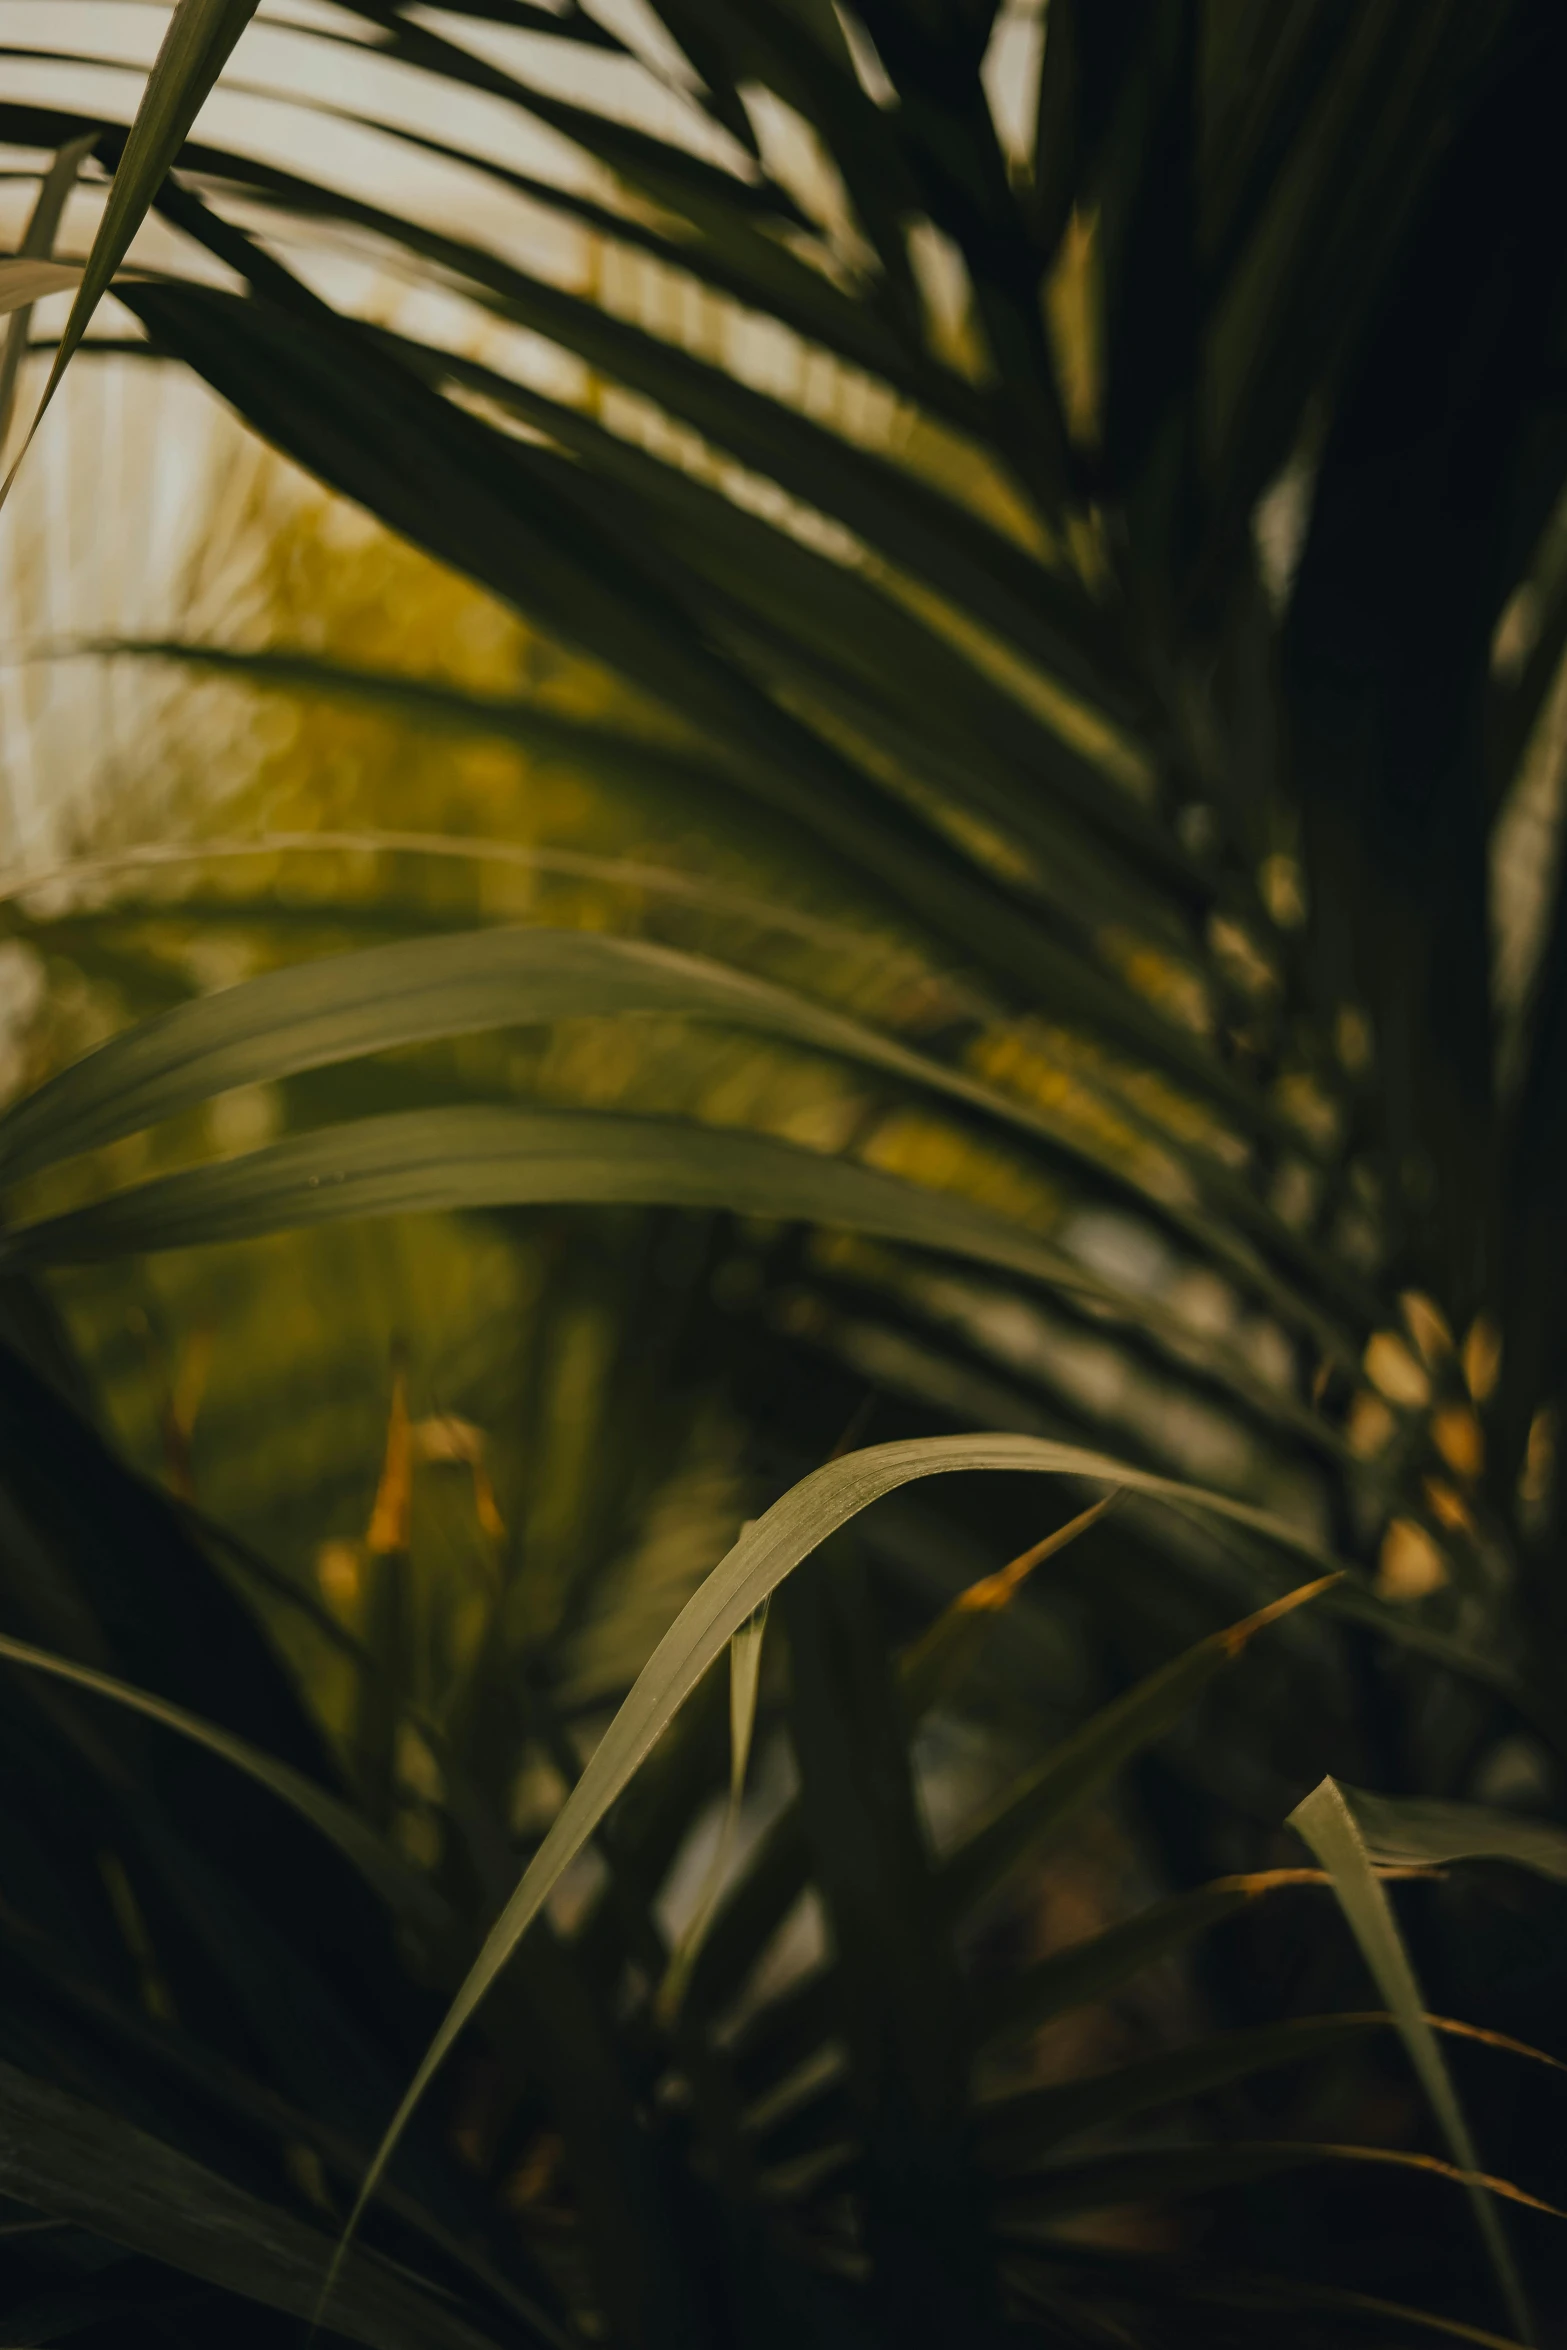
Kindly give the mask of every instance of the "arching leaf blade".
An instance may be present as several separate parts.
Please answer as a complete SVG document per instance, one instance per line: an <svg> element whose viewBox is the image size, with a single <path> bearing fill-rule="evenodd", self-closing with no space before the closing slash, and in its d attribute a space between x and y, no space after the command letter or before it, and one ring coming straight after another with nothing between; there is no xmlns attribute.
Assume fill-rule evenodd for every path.
<svg viewBox="0 0 1567 2350"><path fill-rule="evenodd" d="M677 1015L713 1020L791 1041L883 1070L1020 1130L1054 1132L1025 1107L829 1007L728 965L649 943L585 931L527 927L486 930L411 940L298 964L225 989L140 1024L93 1051L0 1117L0 1181L16 1181L62 1159L134 1132L224 1091L379 1051L498 1027L630 1014Z"/></svg>
<svg viewBox="0 0 1567 2350"><path fill-rule="evenodd" d="M232 1160L180 1170L71 1212L18 1228L0 1243L0 1261L23 1266L94 1262L122 1254L231 1241L353 1217L565 1203L675 1206L837 1226L960 1257L1094 1301L1202 1366L1264 1420L1333 1455L1339 1442L1315 1415L1263 1379L1221 1342L1203 1343L1155 1301L1101 1277L1022 1224L879 1170L747 1132L611 1113L452 1106L372 1116L302 1134Z"/></svg>
<svg viewBox="0 0 1567 2350"><path fill-rule="evenodd" d="M426 1930L443 1930L449 1921L444 1903L351 1807L293 1767L261 1752L252 1743L166 1700L111 1676L5 1635L0 1635L0 1660L68 1684L138 1714L215 1755L257 1782L304 1818L338 1848L394 1913Z"/></svg>
<svg viewBox="0 0 1567 2350"><path fill-rule="evenodd" d="M1009 1470L1092 1479L1155 1498L1176 1498L1266 1532L1286 1550L1310 1552L1311 1546L1291 1528L1231 1499L1131 1470L1104 1456L1040 1439L993 1436L912 1440L847 1455L806 1477L748 1529L688 1603L647 1664L556 1819L483 1947L392 2122L367 2176L343 2239L346 2246L409 2119L467 2021L479 2006L560 1878L734 1633L805 1557L869 1503L922 1476L968 1470Z"/></svg>
<svg viewBox="0 0 1567 2350"><path fill-rule="evenodd" d="M0 1182L18 1180L62 1159L140 1129L222 1091L387 1049L484 1030L567 1018L665 1014L711 1020L828 1053L894 1077L1043 1144L1050 1153L1147 1208L1146 1195L1102 1154L1093 1154L1056 1120L829 1007L727 964L632 939L530 926L411 940L268 973L162 1015L106 1042L0 1117ZM1315 1310L1221 1228L1199 1212L1154 1201L1152 1210L1194 1244L1225 1261L1293 1319L1307 1321L1323 1343L1334 1343Z"/></svg>

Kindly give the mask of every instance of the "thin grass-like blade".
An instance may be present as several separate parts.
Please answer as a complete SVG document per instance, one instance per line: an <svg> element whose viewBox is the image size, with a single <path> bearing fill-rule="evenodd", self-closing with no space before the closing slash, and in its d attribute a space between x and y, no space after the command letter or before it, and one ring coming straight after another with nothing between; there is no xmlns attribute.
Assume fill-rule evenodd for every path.
<svg viewBox="0 0 1567 2350"><path fill-rule="evenodd" d="M78 288L40 404L28 433L29 445L101 298L110 285L200 109L239 38L254 14L258 0L178 0L123 150L85 268L71 275ZM22 460L20 455L0 489L2 504Z"/></svg>
<svg viewBox="0 0 1567 2350"><path fill-rule="evenodd" d="M911 1722L917 1722L964 1674L986 1640L997 1614L1007 1609L1024 1584L1037 1568L1081 1537L1114 1506L1118 1496L1112 1492L1073 1517L994 1574L982 1578L962 1590L899 1661L900 1696Z"/></svg>
<svg viewBox="0 0 1567 2350"><path fill-rule="evenodd" d="M1514 2336L1503 2336L1433 2312L1344 2289L1306 2284L1296 2279L1279 2280L1270 2293L1262 2280L1233 2292L1221 2290L1195 2297L1212 2304L1292 2315L1306 2307L1350 2316L1388 2319L1487 2350L1524 2350Z"/></svg>
<svg viewBox="0 0 1567 2350"><path fill-rule="evenodd" d="M0 2064L0 2192L214 2285L298 2318L310 2314L328 2244L320 2233L99 2106L5 2064ZM380 2350L496 2350L497 2337L461 2312L448 2297L373 2253L359 2252L341 2276L332 2314L332 2330ZM530 2327L526 2338L563 2344L563 2335Z"/></svg>
<svg viewBox="0 0 1567 2350"><path fill-rule="evenodd" d="M1461 2169L1434 2156L1377 2146L1303 2140L1255 2141L1221 2147L1199 2143L1176 2148L1106 2154L1034 2175L1008 2196L998 2216L1004 2226L1207 2192L1325 2163L1342 2163L1414 2173L1484 2192L1559 2219L1567 2214L1506 2180Z"/></svg>
<svg viewBox="0 0 1567 2350"><path fill-rule="evenodd" d="M998 1612L1006 1610L1033 1571L1089 1530L1119 1498L1113 1493L1078 1514L998 1571L969 1585L898 1659L898 1696L911 1729L963 1677L992 1633ZM699 2003L707 2014L739 1984L771 1932L808 1881L810 1858L796 1798L771 1825L746 1873L722 1911L723 1947L704 1945L703 1962L692 1978ZM818 1978L800 1991L771 2009L762 2029L770 2063L786 2064L789 2048L801 2054L824 2038L828 2027L818 1994L826 1978Z"/></svg>
<svg viewBox="0 0 1567 2350"><path fill-rule="evenodd" d="M1202 2097L1226 2085L1272 2070L1313 2060L1397 2026L1391 2012L1320 2015L1219 2034L1165 2054L1081 2078L1022 2093L982 2109L978 2117L978 2145L984 2158L999 2171L1021 2171L1050 2155L1062 2142L1099 2127L1122 2124L1145 2112ZM1431 2033L1488 2043L1489 2036L1448 2019L1428 2016L1422 2019ZM1554 2066L1554 2059L1504 2038L1499 2043L1506 2051Z"/></svg>
<svg viewBox="0 0 1567 2350"><path fill-rule="evenodd" d="M1105 1707L1008 1790L991 1815L949 1859L943 1872L945 1896L954 1911L961 1911L986 1894L1021 1856L1059 1829L1136 1756L1145 1752L1184 1718L1210 1684L1271 1624L1327 1592L1336 1580L1331 1575L1302 1586L1234 1624L1204 1638Z"/></svg>
<svg viewBox="0 0 1567 2350"><path fill-rule="evenodd" d="M1146 1195L1047 1116L827 1006L726 964L645 942L583 931L509 927L398 943L273 971L147 1020L91 1052L0 1118L0 1181L14 1180L165 1118L221 1091L392 1048L486 1029L584 1017L673 1014L769 1035L873 1069L1044 1145L1052 1163L1063 1160L1146 1207ZM1234 1261L1234 1237L1201 1213L1156 1202L1155 1211L1195 1245ZM1236 1267L1293 1319L1310 1311L1247 1252Z"/></svg>
<svg viewBox="0 0 1567 2350"><path fill-rule="evenodd" d="M1494 2186L1482 2177L1478 2156L1460 2101L1425 2010L1425 2003L1400 1931L1348 1802L1334 1780L1326 1777L1294 1810L1289 1821L1332 1876L1340 1904L1368 1966L1393 2015L1415 2071L1463 2177L1511 2324L1526 2343L1534 2339L1527 2299L1494 2204Z"/></svg>
<svg viewBox="0 0 1567 2350"><path fill-rule="evenodd" d="M0 1634L0 1659L77 1687L138 1714L215 1754L269 1790L335 1844L395 1914L427 1931L443 1929L449 1921L444 1904L428 1885L347 1805L294 1768L267 1755L247 1741L163 1699L104 1673Z"/></svg>
<svg viewBox="0 0 1567 2350"><path fill-rule="evenodd" d="M730 1715L731 1731L731 1795L737 1798L743 1791L754 1732L762 1650L768 1611L765 1601L731 1639L731 1667Z"/></svg>
<svg viewBox="0 0 1567 2350"><path fill-rule="evenodd" d="M877 1447L829 1463L803 1480L749 1528L695 1594L650 1659L553 1824L477 1958L385 2136L358 2198L342 2242L348 2242L410 2117L464 2026L482 2001L554 1887L736 1630L812 1551L871 1502L922 1476L969 1470L1008 1470L1091 1478L1151 1496L1166 1496L1267 1531L1288 1550L1310 1549L1294 1530L1230 1499L1133 1471L1108 1458L1039 1439L993 1436L914 1440Z"/></svg>
<svg viewBox="0 0 1567 2350"><path fill-rule="evenodd" d="M1146 1968L1160 1963L1195 1939L1240 1913L1256 1900L1284 1886L1331 1884L1325 1872L1313 1870L1278 1870L1218 1879L1193 1891L1158 1902L1123 1923L1063 1947L992 1990L976 2020L975 2043L982 2047L1033 2031L1056 2016L1083 2004L1096 2004Z"/></svg>
<svg viewBox="0 0 1567 2350"><path fill-rule="evenodd" d="M0 1263L30 1266L98 1261L115 1255L238 1240L344 1218L561 1203L651 1205L708 1209L836 1226L965 1258L1088 1299L1162 1340L1183 1362L1195 1360L1257 1414L1330 1456L1341 1450L1338 1438L1303 1405L1265 1381L1222 1340L1203 1341L1158 1302L1097 1274L1021 1223L876 1169L743 1131L603 1112L538 1111L476 1106L396 1112L306 1132L235 1159L179 1171L55 1218L19 1227L0 1243Z"/></svg>
<svg viewBox="0 0 1567 2350"><path fill-rule="evenodd" d="M0 1119L0 1181L10 1181L154 1123L225 1090L417 1042L570 1018L663 1014L713 1020L841 1056L961 1102L1019 1130L1039 1127L1024 1107L840 1013L731 966L646 942L583 931L528 927L485 930L397 943L299 964L223 989L140 1024L89 1053Z"/></svg>
<svg viewBox="0 0 1567 2350"><path fill-rule="evenodd" d="M15 263L0 264L0 306L11 313L0 354L0 449L4 444L11 423L17 379L27 345L32 309L32 300L16 301L14 270L26 263L51 263L61 217L80 170L95 141L91 134L70 142L59 151L44 178ZM76 283L81 273L74 269L60 284Z"/></svg>

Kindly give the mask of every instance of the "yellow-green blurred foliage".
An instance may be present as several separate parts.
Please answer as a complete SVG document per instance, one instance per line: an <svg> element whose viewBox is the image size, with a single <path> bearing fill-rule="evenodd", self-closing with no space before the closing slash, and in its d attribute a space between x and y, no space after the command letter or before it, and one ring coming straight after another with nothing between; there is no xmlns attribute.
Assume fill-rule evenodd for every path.
<svg viewBox="0 0 1567 2350"><path fill-rule="evenodd" d="M211 849L178 861L89 867L9 906L12 935L45 963L23 1080L35 1082L135 1016L286 962L431 930L510 920L610 929L727 957L910 1036L966 1020L976 1069L1101 1146L1108 1138L1151 1192L1178 1195L1181 1180L1160 1133L1221 1150L1226 1138L1070 1034L1004 1020L876 903L717 775L671 723L591 664L545 641L492 599L271 460L245 458L191 592L193 622L231 649L284 650L588 723L660 763L532 750L451 715L205 675L159 753L157 833ZM64 1277L59 1293L131 1455L250 1543L352 1630L365 1614L365 1538L385 1441L394 1350L405 1349L411 1415L429 1434L415 1466L412 1545L421 1705L441 1711L490 1640L517 1651L564 1631L582 1703L623 1683L745 1511L738 1436L714 1384L698 1376L652 1427L621 1373L639 1346L649 1218L537 1214L377 1222L189 1252ZM964 1194L1051 1231L1069 1203L1006 1147L816 1056L676 1021L649 1019L491 1033L238 1092L53 1174L18 1200L19 1212L60 1207L189 1159L253 1148L294 1126L454 1099L524 1099L652 1111L755 1128ZM339 1728L349 1721L354 1670L295 1609L272 1607L278 1633ZM137 841L135 780L105 812L99 853ZM1127 967L1156 998L1176 981L1128 945Z"/></svg>

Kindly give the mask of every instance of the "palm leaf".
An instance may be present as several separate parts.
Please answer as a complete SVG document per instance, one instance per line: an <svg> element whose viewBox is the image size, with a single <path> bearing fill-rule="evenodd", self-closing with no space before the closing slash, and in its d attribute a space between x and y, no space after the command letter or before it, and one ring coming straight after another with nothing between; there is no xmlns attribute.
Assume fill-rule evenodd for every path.
<svg viewBox="0 0 1567 2350"><path fill-rule="evenodd" d="M967 2181L950 1933L973 1902L1135 1763L1140 1844L1166 1897L998 1996L997 2033L1018 2032L1205 1927L1249 1938L1271 1825L1323 1767L1406 1790L1362 1800L1356 1914L1387 1920L1371 1869L1463 1854L1559 1875L1555 1813L1497 1812L1485 1758L1551 1781L1542 1746L1560 1748L1559 873L1521 1002L1492 970L1492 922L1511 919L1491 868L1547 735L1562 640L1559 141L1567 36L1548 0L1333 1L1275 19L1167 0L1127 9L1050 0L1037 93L993 107L996 46L1017 15L983 1L668 0L636 25L524 0L408 10L370 0L257 45L253 79L292 111L290 169L236 110L227 144L188 142L195 111L248 11L183 5L131 137L69 104L0 106L0 132L118 166L51 390L150 203L160 269L115 279L149 354L203 377L262 437L412 545L479 585L569 659L595 715L541 690L378 673L358 650L159 622L140 652L567 764L606 804L700 840L696 854L589 855L540 836L519 792L488 841L420 854L420 880L225 907L216 857L181 909L21 901L12 931L92 991L78 1034L126 1029L0 1119L30 1220L5 1234L6 1262L49 1271L125 1412L131 1316L143 1296L255 1298L270 1269L417 1243L430 1267L475 1264L526 1336L505 1362L504 1430L464 1428L520 1464L483 1555L482 1652L457 1673L449 1736L407 1653L381 1704L388 1817L410 1827L396 1739L426 1724L436 1872L484 1953L436 2052L590 1838L610 1889L567 1958L534 1922L487 2023L507 2079L494 2142L548 2180L538 2132L568 2115L569 2164L615 2326L700 2340L682 2228L708 2228L748 2309L768 2305L735 2083L771 2096L848 2014L849 2071L776 2125L897 2209L878 2131L920 2083L944 2276L975 2266L975 2307L996 2318ZM858 1567L791 1583L803 1788L727 1893L672 2033L637 2005L669 1955L653 1908L695 1806L722 1796L722 1759L705 1713L627 1785L745 1613L852 1507L931 1467L1047 1468L1143 1495L1082 1573L1018 1615L1110 1704L1041 1736L989 1817L939 1866L922 1849L898 1707L980 1705L972 1624L944 1617L895 1671ZM660 1250L682 1216L693 1268L671 1285L710 1353L690 1393L728 1394L739 1488L767 1496L822 1455L869 1371L900 1440L796 1485L678 1616L583 1768L571 1647L613 1586L681 1421L653 1346ZM555 1023L658 1012L698 1024L685 1115L519 1101L557 1046ZM1109 2155L1030 2189L1034 2222L1195 2186L1259 2180L1323 2156L1414 2177L1425 2158L1317 2142ZM873 1089L851 1144L809 1152L711 1107L735 1055L808 1053ZM136 1641L27 1620L39 1645L311 1774L304 1739L270 1739ZM910 1511L878 1556L907 1601L1020 1547L995 1479L962 1524ZM733 2055L713 2036L787 1904L814 1881L833 1910L841 1960L745 2024ZM1291 1674L1228 1676L1213 1628L1276 1590L1280 1554L1350 1569L1291 1644ZM896 937L940 975L944 1025L919 1041L834 971L840 933ZM337 1429L351 1349L321 1339L320 1421L297 1476L301 1524L364 1523ZM612 892L617 927L498 927L472 869L549 872ZM282 1086L283 1138L202 1164L169 1161L237 1085ZM542 1756L570 1790L491 1942L482 1896L513 1875L512 1794ZM1160 2053L1143 2087L1341 2027L1229 2014L1202 2048ZM167 1800L161 1742L82 1688L44 1735L75 1755L89 1724ZM790 2320L803 2339L887 2332L890 2255ZM1141 2325L1057 2251L1034 2274L1051 2324ZM1229 2324L1244 2307L1138 2270L1170 2325ZM19 48L68 98L87 41L51 23ZM189 946L284 964L215 994L192 989ZM126 1880L198 1893L142 1820ZM789 2190L815 2250L840 2241L828 2184ZM1383 1982L1429 2085L1446 2078L1409 1991ZM72 1522L101 1594L114 1500ZM1037 2126L1135 2092L1075 2084ZM438 217L416 192L437 168L464 192ZM162 1910L146 1939L201 1974ZM745 842L744 891L716 875L721 843ZM23 1439L7 1474L46 1521ZM1467 2138L1449 2139L1494 2236Z"/></svg>

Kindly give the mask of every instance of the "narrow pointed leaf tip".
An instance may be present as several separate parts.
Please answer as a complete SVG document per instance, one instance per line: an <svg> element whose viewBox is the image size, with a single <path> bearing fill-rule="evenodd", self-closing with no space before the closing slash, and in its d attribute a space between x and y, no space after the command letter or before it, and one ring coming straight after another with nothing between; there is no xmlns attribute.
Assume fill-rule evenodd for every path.
<svg viewBox="0 0 1567 2350"><path fill-rule="evenodd" d="M1293 1810L1288 1820L1332 1878L1337 1898L1380 1992L1394 2018L1415 2072L1463 2178L1510 2323L1523 2343L1535 2341L1529 2307L1496 2206L1494 2184L1483 2173L1466 2118L1427 2013L1424 1997L1391 1907L1345 1792L1328 1776Z"/></svg>
<svg viewBox="0 0 1567 2350"><path fill-rule="evenodd" d="M877 1499L928 1475L960 1472L1009 1471L1079 1478L1201 1511L1251 1527L1284 1549L1322 1564L1319 1551L1285 1522L1222 1495L1151 1475L1112 1458L1049 1440L1004 1434L904 1440L848 1454L812 1472L749 1526L696 1592L645 1666L487 1938L428 2050L368 2170L338 2248L340 2261L409 2121L442 2063L561 1877L725 1646L788 1575L837 1529ZM1248 1619L1251 1631L1333 1583L1336 1571ZM335 2265L324 2289L321 2310L330 2302Z"/></svg>
<svg viewBox="0 0 1567 2350"><path fill-rule="evenodd" d="M953 1611L960 1614L998 1612L1006 1608L1036 1568L1078 1538L1111 1509L1120 1498L1119 1487L1032 1546L1000 1570L967 1586L952 1603Z"/></svg>
<svg viewBox="0 0 1567 2350"><path fill-rule="evenodd" d="M71 276L78 290L40 403L22 449L0 489L2 505L66 369L83 338L100 299L108 289L201 108L258 5L258 0L178 0L128 135L85 267ZM59 287L52 285L18 297L22 303Z"/></svg>
<svg viewBox="0 0 1567 2350"><path fill-rule="evenodd" d="M699 1898L669 1964L657 1996L656 2011L667 2027L678 2016L696 1963L723 1892L741 1816L758 1700L762 1648L770 1602L766 1599L730 1640L730 1784L720 1829Z"/></svg>

